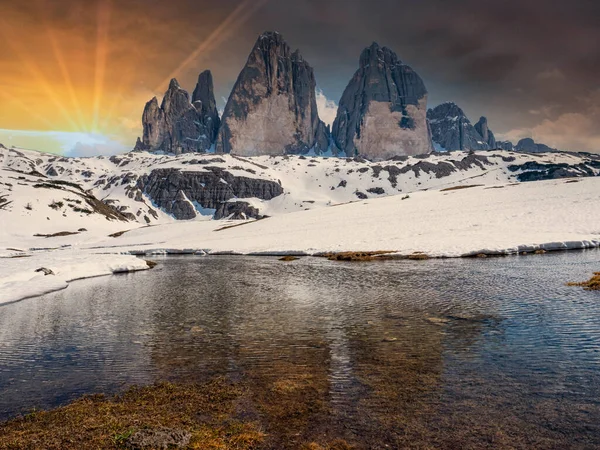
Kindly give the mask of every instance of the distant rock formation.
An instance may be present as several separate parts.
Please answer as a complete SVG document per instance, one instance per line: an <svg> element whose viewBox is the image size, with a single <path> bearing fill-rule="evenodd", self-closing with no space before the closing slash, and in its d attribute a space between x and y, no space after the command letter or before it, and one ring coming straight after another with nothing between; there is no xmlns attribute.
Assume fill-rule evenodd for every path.
<svg viewBox="0 0 600 450"><path fill-rule="evenodd" d="M202 152L208 150L214 143L219 124L210 72L203 72L200 76L194 95L195 100L193 106L190 100L188 92L182 89L176 79L172 79L160 107L156 96L146 104L142 117L143 127L143 138L136 143L136 150L161 151L176 154L195 152Z"/></svg>
<svg viewBox="0 0 600 450"><path fill-rule="evenodd" d="M475 129L479 134L482 138L484 143L488 144L488 149L497 149L497 143L493 132L489 129L488 122L486 117L482 116L479 120L474 126Z"/></svg>
<svg viewBox="0 0 600 450"><path fill-rule="evenodd" d="M496 147L499 149L510 151L514 150L514 146L513 146L512 142L508 141L497 141L496 143Z"/></svg>
<svg viewBox="0 0 600 450"><path fill-rule="evenodd" d="M524 152L531 153L554 152L559 151L544 144L536 143L533 139L529 138L523 138L514 146L514 150Z"/></svg>
<svg viewBox="0 0 600 450"><path fill-rule="evenodd" d="M235 84L224 111L216 147L217 153L230 153L243 156L295 154L308 153L313 147L317 154L327 151L329 144L327 129L318 116L315 88L316 84L312 67L302 58L298 50L292 53L290 48L279 33L267 32L259 37L250 55Z"/></svg>
<svg viewBox="0 0 600 450"><path fill-rule="evenodd" d="M376 42L362 52L358 69L345 90L339 104L337 116L333 124L332 135L335 143L342 153L348 156L360 156L375 160L388 159L395 156L405 156L431 153L433 149L426 118L427 106L427 90L421 78L412 68L401 62L393 51L385 47L381 48Z"/></svg>
<svg viewBox="0 0 600 450"><path fill-rule="evenodd" d="M440 151L463 150L487 150L495 147L490 147L474 126L473 126L464 112L459 106L452 102L447 102L439 105L427 112L427 116L431 130L433 142L436 150ZM484 127L488 135L488 139L493 139L495 145L495 140L491 132L487 126L487 120L481 121L477 123L483 131Z"/></svg>

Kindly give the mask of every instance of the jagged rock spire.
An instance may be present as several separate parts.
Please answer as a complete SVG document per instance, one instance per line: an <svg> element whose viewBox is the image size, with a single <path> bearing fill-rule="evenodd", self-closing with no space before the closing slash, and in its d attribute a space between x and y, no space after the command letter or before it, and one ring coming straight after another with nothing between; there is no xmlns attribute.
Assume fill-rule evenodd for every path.
<svg viewBox="0 0 600 450"><path fill-rule="evenodd" d="M276 32L266 32L259 37L250 54L247 61L238 78L225 108L217 142L217 152L249 156L267 154L306 153L314 148L317 153L327 150L329 138L326 134L326 128L318 116L315 90L316 84L312 67L304 60L298 51L293 52L280 34Z"/></svg>
<svg viewBox="0 0 600 450"><path fill-rule="evenodd" d="M192 105L188 91L182 89L178 81L173 77L159 107L156 96L147 103L142 117L143 127L143 137L141 142L136 144L136 150L161 151L177 154L192 152L202 152L208 150L214 143L219 125L212 85L212 76L203 72L199 79L199 84L196 89L202 99Z"/></svg>

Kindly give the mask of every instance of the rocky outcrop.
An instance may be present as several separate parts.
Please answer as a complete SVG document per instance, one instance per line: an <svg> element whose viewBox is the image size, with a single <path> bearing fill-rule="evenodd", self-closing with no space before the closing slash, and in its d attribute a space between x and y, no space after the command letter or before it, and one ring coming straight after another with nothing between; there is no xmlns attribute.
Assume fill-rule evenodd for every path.
<svg viewBox="0 0 600 450"><path fill-rule="evenodd" d="M531 153L554 152L559 151L544 144L536 143L533 139L529 138L522 139L515 145L514 150L524 152Z"/></svg>
<svg viewBox="0 0 600 450"><path fill-rule="evenodd" d="M479 120L474 126L475 129L482 138L484 143L486 143L489 149L496 149L497 145L495 137L493 133L489 128L487 118L482 115Z"/></svg>
<svg viewBox="0 0 600 450"><path fill-rule="evenodd" d="M421 78L412 68L402 62L392 50L374 43L370 47L364 50L360 58L359 68L347 86L340 101L337 115L332 128L332 137L337 147L347 156L361 156L374 160L388 159L394 156L424 154L432 152L431 139L426 120L427 102L427 91Z"/></svg>
<svg viewBox="0 0 600 450"><path fill-rule="evenodd" d="M428 111L427 116L431 130L433 143L437 151L464 150L486 150L490 149L488 144L472 124L464 112L459 106L452 102L445 102ZM483 125L480 119L479 125L483 128ZM487 131L487 121L485 121L485 127Z"/></svg>
<svg viewBox="0 0 600 450"><path fill-rule="evenodd" d="M258 210L254 208L237 206L233 203L223 205L232 199L257 198L265 200L269 200L283 194L283 189L279 183L273 181L253 178L235 176L222 168L207 166L204 171L193 172L170 168L153 170L139 179L136 186L151 199L153 203L169 214L180 220L185 220L195 217L197 213L205 215L214 215L219 211L218 218L226 217L232 214L243 214L247 217L258 217ZM194 206L193 216L189 205Z"/></svg>
<svg viewBox="0 0 600 450"><path fill-rule="evenodd" d="M496 147L499 149L510 151L512 151L514 148L512 142L508 141L497 141L496 143Z"/></svg>
<svg viewBox="0 0 600 450"><path fill-rule="evenodd" d="M211 144L215 142L217 138L220 124L220 120L214 95L214 89L212 73L208 69L199 75L197 84L192 96L192 102L201 117L206 130L206 135L209 137Z"/></svg>
<svg viewBox="0 0 600 450"><path fill-rule="evenodd" d="M176 196L171 205L171 214L179 220L189 220L193 219L197 216L196 209L191 201L187 197L183 191L179 190L176 195Z"/></svg>
<svg viewBox="0 0 600 450"><path fill-rule="evenodd" d="M296 154L308 153L313 147L316 153L326 152L329 139L324 125L319 118L317 109L315 89L316 85L313 70L297 51L292 53L290 48L279 33L269 32L260 36L235 84L224 111L216 147L218 153L230 153L242 156Z"/></svg>
<svg viewBox="0 0 600 450"><path fill-rule="evenodd" d="M518 181L522 182L529 181L536 181L554 179L580 177L591 177L596 175L600 169L600 160L589 159L584 162L572 165L564 163L540 163L531 161L520 165L511 165L507 168L512 172L520 172L517 176Z"/></svg>
<svg viewBox="0 0 600 450"><path fill-rule="evenodd" d="M236 220L244 220L250 218L260 219L266 217L259 213L258 209L251 206L248 202L236 201L228 202L222 203L216 211L214 215L215 220L225 219Z"/></svg>
<svg viewBox="0 0 600 450"><path fill-rule="evenodd" d="M192 152L203 152L209 149L214 143L218 126L218 117L210 73L203 72L199 79L199 84L196 88L195 94L198 98L193 105L190 101L189 94L179 86L178 80L172 79L160 107L156 96L146 104L142 117L143 127L143 139L136 144L136 150L161 151L176 154Z"/></svg>

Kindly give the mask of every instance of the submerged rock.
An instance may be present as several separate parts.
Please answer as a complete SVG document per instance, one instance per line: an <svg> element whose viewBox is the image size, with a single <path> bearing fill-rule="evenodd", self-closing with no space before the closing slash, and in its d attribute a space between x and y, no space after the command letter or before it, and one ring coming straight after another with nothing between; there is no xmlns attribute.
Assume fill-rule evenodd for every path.
<svg viewBox="0 0 600 450"><path fill-rule="evenodd" d="M217 153L230 153L243 156L295 154L308 153L313 147L317 154L327 151L329 141L327 129L318 116L315 90L316 84L312 67L304 60L298 50L293 53L281 35L275 32L267 32L259 37L250 55L235 84L224 111L216 147Z"/></svg>
<svg viewBox="0 0 600 450"><path fill-rule="evenodd" d="M392 50L374 43L370 47L364 50L360 57L359 68L350 81L340 101L337 115L332 128L332 137L339 150L347 156L360 155L371 160L383 160L399 155L417 155L432 152L431 138L426 119L427 103L427 91L421 78L411 67L403 63Z"/></svg>

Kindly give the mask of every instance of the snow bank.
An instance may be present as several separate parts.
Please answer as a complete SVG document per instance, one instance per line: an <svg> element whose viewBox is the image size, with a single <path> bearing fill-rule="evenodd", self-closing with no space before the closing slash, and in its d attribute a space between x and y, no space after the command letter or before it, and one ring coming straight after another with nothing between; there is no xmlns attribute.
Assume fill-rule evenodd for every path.
<svg viewBox="0 0 600 450"><path fill-rule="evenodd" d="M448 191L415 192L403 200L400 196L364 200L327 208L290 213L261 220L244 222L228 227L221 221L175 223L135 229L115 239L105 240L96 244L138 254L168 253L247 254L312 254L326 252L387 250L404 254L424 252L431 256L457 257L481 253L504 254L541 249L550 250L598 247L600 239L600 178L585 178L575 183L565 180L473 187Z"/></svg>
<svg viewBox="0 0 600 450"><path fill-rule="evenodd" d="M95 254L89 251L83 252L71 251L36 252L26 256L8 258L4 257L0 259L0 305L66 288L69 282L79 279L148 269L147 262L132 255ZM42 268L49 269L54 274L48 275L35 271Z"/></svg>

